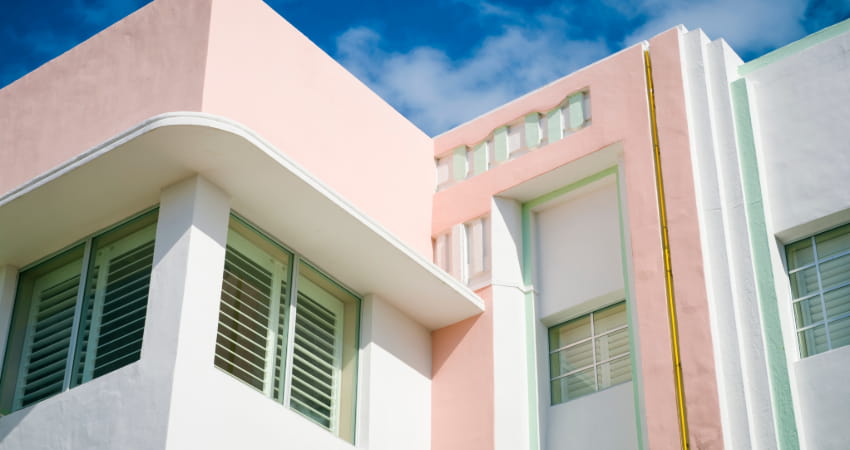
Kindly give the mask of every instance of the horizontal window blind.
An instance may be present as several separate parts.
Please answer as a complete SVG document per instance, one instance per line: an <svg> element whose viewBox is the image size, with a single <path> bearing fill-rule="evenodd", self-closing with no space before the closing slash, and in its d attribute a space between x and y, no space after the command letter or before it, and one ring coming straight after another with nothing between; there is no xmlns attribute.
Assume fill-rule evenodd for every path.
<svg viewBox="0 0 850 450"><path fill-rule="evenodd" d="M233 217L230 223L223 276L214 366L349 442L353 442L356 371L358 298L296 255L285 250L240 219Z"/></svg>
<svg viewBox="0 0 850 450"><path fill-rule="evenodd" d="M68 360L75 309L80 281L82 261L76 260L37 279L34 283L33 294L15 394L14 409L21 408L62 391Z"/></svg>
<svg viewBox="0 0 850 450"><path fill-rule="evenodd" d="M340 387L341 343L343 307L342 303L305 278L300 278L299 289L296 311L292 380L291 406L326 428L336 431L337 419L337 401Z"/></svg>
<svg viewBox="0 0 850 450"><path fill-rule="evenodd" d="M214 365L259 391L279 397L282 381L279 366L283 340L278 337L285 322L285 309L281 306L286 296L286 272L288 264L273 257L231 229L228 238L228 245L226 251L218 331Z"/></svg>

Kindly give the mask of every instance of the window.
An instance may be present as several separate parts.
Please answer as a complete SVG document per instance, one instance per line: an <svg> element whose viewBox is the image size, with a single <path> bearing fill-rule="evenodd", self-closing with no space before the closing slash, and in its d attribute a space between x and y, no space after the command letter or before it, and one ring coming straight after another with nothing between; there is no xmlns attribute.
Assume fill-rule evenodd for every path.
<svg viewBox="0 0 850 450"><path fill-rule="evenodd" d="M801 357L811 356L831 349L850 344L850 224L815 235L787 246L786 253L793 300L793 306L797 338Z"/></svg>
<svg viewBox="0 0 850 450"><path fill-rule="evenodd" d="M626 305L623 301L553 327L549 329L551 399L552 405L562 403L631 380L631 370Z"/></svg>
<svg viewBox="0 0 850 450"><path fill-rule="evenodd" d="M5 411L17 410L139 360L141 349L150 280L157 215L154 211L89 239L58 255L21 272L0 388L0 406Z"/></svg>
<svg viewBox="0 0 850 450"><path fill-rule="evenodd" d="M342 438L353 441L354 417L354 388L356 369L358 299L296 255L275 243L238 218L233 217L228 234L214 365L253 388L296 411Z"/></svg>

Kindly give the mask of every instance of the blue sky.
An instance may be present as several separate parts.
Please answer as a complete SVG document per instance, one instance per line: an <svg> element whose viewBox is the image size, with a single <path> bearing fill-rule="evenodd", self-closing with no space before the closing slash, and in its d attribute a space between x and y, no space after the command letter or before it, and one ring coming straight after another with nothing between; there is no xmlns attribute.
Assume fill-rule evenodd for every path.
<svg viewBox="0 0 850 450"><path fill-rule="evenodd" d="M712 38L724 37L745 61L850 17L850 0L490 0L373 0L267 0L268 4L430 135L437 134L505 102L652 35L681 23L690 29L701 28ZM46 0L29 2L4 0L0 22L0 86L5 86L149 2L145 0Z"/></svg>

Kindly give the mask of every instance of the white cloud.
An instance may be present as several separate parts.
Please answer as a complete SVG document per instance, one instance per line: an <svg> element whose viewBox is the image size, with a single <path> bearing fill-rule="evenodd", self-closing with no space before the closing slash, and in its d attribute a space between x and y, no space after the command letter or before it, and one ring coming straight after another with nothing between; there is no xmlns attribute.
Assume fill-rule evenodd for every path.
<svg viewBox="0 0 850 450"><path fill-rule="evenodd" d="M640 5L640 10L648 18L647 22L629 35L623 42L627 45L640 41L679 24L683 24L689 29L702 28L712 39L723 38L734 48L741 53L759 53L780 46L806 35L802 24L808 0L707 0L697 1L675 0L644 0Z"/></svg>
<svg viewBox="0 0 850 450"><path fill-rule="evenodd" d="M438 133L500 105L507 101L607 55L610 51L604 41L576 40L568 38L567 22L561 18L544 15L525 17L514 11L514 24L505 26L496 34L485 38L469 57L454 61L442 50L425 46L417 47L403 53L386 51L380 36L373 30L361 27L350 29L337 38L337 56L345 66L425 131L431 134ZM480 3L479 14L504 16L509 13L504 8L487 3Z"/></svg>

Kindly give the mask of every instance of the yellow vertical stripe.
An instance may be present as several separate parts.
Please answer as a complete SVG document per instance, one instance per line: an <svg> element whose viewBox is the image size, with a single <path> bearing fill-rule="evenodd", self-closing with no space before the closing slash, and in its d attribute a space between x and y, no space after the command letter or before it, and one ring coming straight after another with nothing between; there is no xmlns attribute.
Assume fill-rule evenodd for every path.
<svg viewBox="0 0 850 450"><path fill-rule="evenodd" d="M665 282L669 324L670 328L677 408L682 449L689 450L688 425L686 411L680 353L677 315L674 294L666 205L664 190L655 103L652 70L649 51L645 49L644 57L649 108L658 205L661 227L662 246L664 257Z"/></svg>

